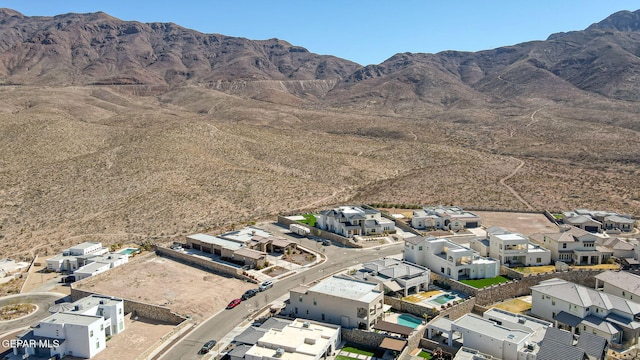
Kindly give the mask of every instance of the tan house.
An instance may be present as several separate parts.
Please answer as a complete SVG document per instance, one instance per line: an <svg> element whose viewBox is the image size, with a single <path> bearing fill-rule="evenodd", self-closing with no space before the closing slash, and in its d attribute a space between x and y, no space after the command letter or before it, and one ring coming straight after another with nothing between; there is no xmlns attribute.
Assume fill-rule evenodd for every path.
<svg viewBox="0 0 640 360"><path fill-rule="evenodd" d="M640 276L624 271L606 271L595 276L596 282L596 289L600 289L606 293L613 295L638 303L640 303Z"/></svg>
<svg viewBox="0 0 640 360"><path fill-rule="evenodd" d="M572 263L578 265L587 265L604 263L612 256L613 252L605 247L597 246L598 237L588 231L572 226L565 226L558 233L540 234L531 237L531 239L539 242L544 247L551 251L551 260Z"/></svg>

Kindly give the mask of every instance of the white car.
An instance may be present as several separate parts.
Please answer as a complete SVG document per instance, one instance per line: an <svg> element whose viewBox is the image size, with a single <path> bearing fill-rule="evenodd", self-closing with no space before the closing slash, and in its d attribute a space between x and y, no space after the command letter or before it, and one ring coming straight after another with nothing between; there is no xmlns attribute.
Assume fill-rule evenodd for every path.
<svg viewBox="0 0 640 360"><path fill-rule="evenodd" d="M268 280L264 282L259 286L258 290L261 291L261 292L270 288L273 286L273 282L270 280Z"/></svg>

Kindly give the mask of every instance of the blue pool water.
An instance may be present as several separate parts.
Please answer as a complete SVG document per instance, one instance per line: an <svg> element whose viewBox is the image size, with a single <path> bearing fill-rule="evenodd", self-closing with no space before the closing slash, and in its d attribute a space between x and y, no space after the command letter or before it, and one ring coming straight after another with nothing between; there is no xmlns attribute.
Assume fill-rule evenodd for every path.
<svg viewBox="0 0 640 360"><path fill-rule="evenodd" d="M431 300L439 304L444 304L451 300L455 299L455 297L454 295L444 294L442 295L441 295Z"/></svg>
<svg viewBox="0 0 640 360"><path fill-rule="evenodd" d="M397 321L399 325L407 326L415 329L417 327L422 324L422 320L407 314L402 314L398 316L398 320Z"/></svg>
<svg viewBox="0 0 640 360"><path fill-rule="evenodd" d="M139 251L137 248L127 248L118 252L121 254L125 254L130 255Z"/></svg>

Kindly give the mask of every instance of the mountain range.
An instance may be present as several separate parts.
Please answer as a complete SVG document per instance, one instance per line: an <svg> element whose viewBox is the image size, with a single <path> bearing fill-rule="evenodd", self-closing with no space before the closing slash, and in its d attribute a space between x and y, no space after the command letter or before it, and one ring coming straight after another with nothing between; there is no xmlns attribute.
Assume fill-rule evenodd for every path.
<svg viewBox="0 0 640 360"><path fill-rule="evenodd" d="M583 30L549 35L548 39L477 52L397 53L381 64L364 66L333 56L319 55L280 39L257 41L218 34L205 34L170 23L144 23L120 20L104 13L28 17L10 9L0 9L0 152L0 253L23 254L66 246L83 239L99 239L107 243L117 241L168 240L191 231L208 231L273 217L276 213L308 210L340 203L455 204L463 206L533 210L587 207L640 215L640 11L620 11Z"/></svg>

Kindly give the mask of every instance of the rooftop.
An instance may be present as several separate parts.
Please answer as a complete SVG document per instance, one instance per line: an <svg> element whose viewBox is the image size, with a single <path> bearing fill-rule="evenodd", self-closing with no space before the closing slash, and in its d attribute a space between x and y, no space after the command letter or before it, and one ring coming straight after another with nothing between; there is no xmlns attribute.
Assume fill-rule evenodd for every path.
<svg viewBox="0 0 640 360"><path fill-rule="evenodd" d="M539 283L531 288L532 291L536 291L556 298L560 298L570 303L582 306L583 307L596 306L602 309L611 310L615 309L628 315L635 315L640 313L640 304L627 300L623 298L605 293L570 282L560 279L550 279Z"/></svg>
<svg viewBox="0 0 640 360"><path fill-rule="evenodd" d="M205 234L194 234L187 236L187 238L210 244L214 244L230 250L235 250L240 248L243 246L241 243L234 241L225 239L218 237Z"/></svg>
<svg viewBox="0 0 640 360"><path fill-rule="evenodd" d="M89 315L70 313L55 313L41 320L40 323L59 324L80 325L87 326L92 324L98 321L103 321L103 318L101 316Z"/></svg>
<svg viewBox="0 0 640 360"><path fill-rule="evenodd" d="M382 294L382 293L378 288L378 284L352 279L336 276L332 276L309 288L309 291L320 293L342 298L352 299L369 303Z"/></svg>
<svg viewBox="0 0 640 360"><path fill-rule="evenodd" d="M82 250L93 247L97 245L99 246L97 247L102 247L102 244L99 242L84 242L71 247L69 248L72 249L82 249Z"/></svg>
<svg viewBox="0 0 640 360"><path fill-rule="evenodd" d="M515 343L520 343L528 338L533 334L533 330L528 331L521 329L512 329L502 325L499 325L494 321L482 318L472 314L466 314L455 320L452 325L452 330L458 327L471 330L477 333L481 333L493 339Z"/></svg>
<svg viewBox="0 0 640 360"><path fill-rule="evenodd" d="M259 236L268 237L272 235L272 234L259 228L253 226L249 226L239 230L226 233L220 235L220 237L226 239L237 242L242 243L246 243L250 241L253 236Z"/></svg>
<svg viewBox="0 0 640 360"><path fill-rule="evenodd" d="M274 357L277 348L285 351L277 358L284 359L300 360L313 359L324 353L330 344L331 339L337 337L340 330L339 326L297 319L282 329L273 328L268 330L246 354L261 357Z"/></svg>

